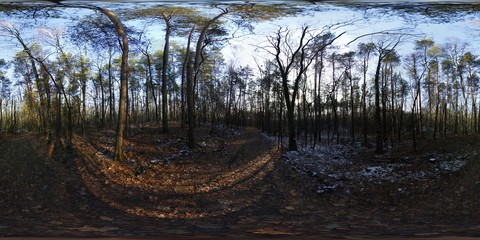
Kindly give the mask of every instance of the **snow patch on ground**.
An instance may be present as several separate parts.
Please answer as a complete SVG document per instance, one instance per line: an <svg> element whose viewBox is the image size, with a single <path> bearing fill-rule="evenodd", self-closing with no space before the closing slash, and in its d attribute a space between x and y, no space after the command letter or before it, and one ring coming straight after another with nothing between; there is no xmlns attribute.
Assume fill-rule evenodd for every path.
<svg viewBox="0 0 480 240"><path fill-rule="evenodd" d="M391 175L394 168L393 166L381 167L383 166L370 166L363 170L363 175L366 177L377 177L384 178L389 175Z"/></svg>
<svg viewBox="0 0 480 240"><path fill-rule="evenodd" d="M317 184L317 193L321 194L327 192L342 189L349 192L348 186L357 186L361 188L368 185L376 184L402 182L406 181L415 182L425 182L429 179L438 177L443 174L447 174L459 171L465 166L469 157L465 156L456 157L452 154L431 154L420 156L407 157L400 160L393 160L381 157L375 157L375 159L366 159L359 154L368 150L359 145L324 145L313 148L302 148L298 151L289 151L283 154L284 161L300 174L309 176L315 180ZM407 191L407 187L403 187L400 191Z"/></svg>
<svg viewBox="0 0 480 240"><path fill-rule="evenodd" d="M454 161L449 161L441 162L439 165L439 169L443 171L449 171L454 172L458 171L466 165L466 161L464 160L452 160Z"/></svg>

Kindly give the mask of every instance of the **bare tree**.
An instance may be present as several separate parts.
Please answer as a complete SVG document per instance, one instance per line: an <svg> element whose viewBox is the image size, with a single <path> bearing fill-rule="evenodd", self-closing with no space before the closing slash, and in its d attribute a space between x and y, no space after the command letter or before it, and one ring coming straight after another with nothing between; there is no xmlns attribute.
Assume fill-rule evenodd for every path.
<svg viewBox="0 0 480 240"><path fill-rule="evenodd" d="M376 153L380 154L384 152L383 145L383 126L385 119L382 120L381 114L380 97L380 72L383 60L391 53L393 52L398 45L403 40L404 34L399 34L392 37L382 39L378 41L375 45L375 49L377 53L377 64L374 79L375 103L375 114L374 118L376 126Z"/></svg>
<svg viewBox="0 0 480 240"><path fill-rule="evenodd" d="M363 75L362 94L362 108L363 130L362 128L363 134L363 142L367 144L367 130L368 132L367 109L366 97L367 93L366 91L367 81L367 73L369 65L369 60L371 55L375 49L375 45L372 41L368 43L360 43L358 46L358 53L362 58L362 71Z"/></svg>
<svg viewBox="0 0 480 240"><path fill-rule="evenodd" d="M331 44L338 38L344 34L344 32L336 36L330 38L330 40L319 45L315 44L315 39L323 35L332 33L326 32L316 33L310 30L308 26L303 26L300 30L299 37L291 30L286 28L280 27L275 34L268 37L269 48L265 48L268 52L274 56L282 81L282 86L285 102L287 109L287 119L289 138L288 150L297 151L297 146L295 124L295 104L301 80L311 64L316 58L318 54ZM293 75L293 84L289 79ZM294 41L298 38L298 42Z"/></svg>
<svg viewBox="0 0 480 240"><path fill-rule="evenodd" d="M97 11L106 16L113 24L117 34L117 40L122 52L120 75L120 90L119 111L116 132L115 157L115 160L119 161L123 160L123 148L124 132L126 127L127 113L127 102L128 70L128 63L129 41L124 27L122 22L116 13L108 9L92 5L78 4L68 4L58 1L50 0L55 5L46 5L43 7L78 8L87 9Z"/></svg>

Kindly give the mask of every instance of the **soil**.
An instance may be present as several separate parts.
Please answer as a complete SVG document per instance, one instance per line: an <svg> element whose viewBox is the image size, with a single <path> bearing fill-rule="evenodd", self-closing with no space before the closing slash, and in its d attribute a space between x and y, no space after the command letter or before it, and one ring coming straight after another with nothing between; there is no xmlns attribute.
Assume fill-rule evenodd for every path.
<svg viewBox="0 0 480 240"><path fill-rule="evenodd" d="M402 181L362 183L347 180L342 188L318 193L318 184L325 179L299 173L271 141L258 130L251 128L239 130L198 128L196 133L198 145L193 151L187 149L181 128L173 127L169 134L162 134L158 125L132 129L125 144L125 162L112 161L114 135L112 130L91 130L86 137L75 136L73 150L69 151L57 146L47 145L44 137L30 133L0 133L0 237L175 237L215 237L246 238L270 236L283 237L324 237L338 238L364 236L378 238L398 236L405 237L480 236L480 179L478 175L480 164L476 155L469 158L467 164L462 170L421 180L410 179ZM416 152L404 146L391 151L383 157L392 161L402 161L399 155L420 156L433 152L464 155L478 149L480 144L472 137L440 140L434 143L424 140ZM370 148L354 156L358 162L375 162L378 158ZM419 161L411 171L428 168L429 161ZM406 185L410 191L398 191Z"/></svg>

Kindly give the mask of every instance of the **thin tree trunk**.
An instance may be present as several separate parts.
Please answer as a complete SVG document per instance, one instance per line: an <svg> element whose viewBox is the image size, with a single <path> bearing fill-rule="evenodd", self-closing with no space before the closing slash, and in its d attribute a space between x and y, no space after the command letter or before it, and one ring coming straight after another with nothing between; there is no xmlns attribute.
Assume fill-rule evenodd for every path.
<svg viewBox="0 0 480 240"><path fill-rule="evenodd" d="M183 130L183 128L185 120L185 92L186 88L185 83L189 76L188 70L188 66L187 65L192 63L189 61L190 51L190 46L192 38L192 36L196 26L194 24L191 29L188 36L185 58L182 64L182 74L180 90L181 92L181 126Z"/></svg>
<svg viewBox="0 0 480 240"><path fill-rule="evenodd" d="M381 64L382 58L382 54L380 54L378 58L378 61L374 80L375 96L375 113L376 135L376 153L379 154L383 153L383 147L382 128L383 128L382 123L381 115L380 98L380 94L379 83Z"/></svg>

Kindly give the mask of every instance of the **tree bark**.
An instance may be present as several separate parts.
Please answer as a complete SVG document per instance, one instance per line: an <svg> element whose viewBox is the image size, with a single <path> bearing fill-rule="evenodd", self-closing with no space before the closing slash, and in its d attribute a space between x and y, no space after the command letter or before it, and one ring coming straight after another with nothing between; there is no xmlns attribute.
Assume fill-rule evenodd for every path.
<svg viewBox="0 0 480 240"><path fill-rule="evenodd" d="M126 125L127 101L128 67L128 38L122 23L118 16L113 12L109 10L102 8L96 8L101 12L109 18L114 25L118 36L119 43L121 47L122 51L121 65L120 78L120 90L119 111L116 132L115 156L115 160L120 161L124 159L123 152L123 146L124 132Z"/></svg>
<svg viewBox="0 0 480 240"><path fill-rule="evenodd" d="M374 80L375 98L375 113L376 135L376 153L379 154L383 153L383 149L382 126L381 112L380 101L380 94L379 83L380 73L382 58L382 54L379 54Z"/></svg>
<svg viewBox="0 0 480 240"><path fill-rule="evenodd" d="M191 74L191 70L189 70L187 65L192 63L189 61L190 51L190 47L192 36L196 26L194 25L191 29L188 36L187 45L185 56L185 58L182 64L182 72L180 88L181 102L181 128L183 129L185 121L185 93L186 87L185 88L186 81L188 84L188 78L192 76L188 75Z"/></svg>
<svg viewBox="0 0 480 240"><path fill-rule="evenodd" d="M161 13L166 25L165 36L165 41L162 64L162 84L161 88L162 94L162 127L163 133L169 133L168 120L168 107L167 84L167 77L169 62L169 50L170 38L172 27L170 21L170 16L168 16L164 13Z"/></svg>
<svg viewBox="0 0 480 240"><path fill-rule="evenodd" d="M203 46L204 41L208 30L211 25L220 18L229 12L227 8L219 14L213 18L208 21L203 27L198 38L196 48L195 57L193 65L193 70L189 63L187 66L187 115L189 123L187 138L187 144L190 149L194 149L195 145L194 126L195 117L194 88L194 82L196 82L198 73L199 73L202 58L201 54Z"/></svg>
<svg viewBox="0 0 480 240"><path fill-rule="evenodd" d="M186 56L185 62L186 72L186 90L187 112L187 120L188 124L187 137L187 146L191 149L195 148L195 143L194 138L195 140L194 127L194 106L193 77L192 75L193 73L192 65L190 57L190 49L191 39L195 26L193 26L188 38Z"/></svg>

